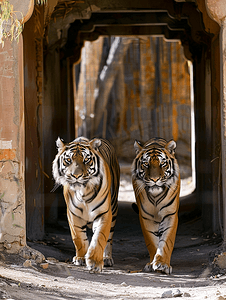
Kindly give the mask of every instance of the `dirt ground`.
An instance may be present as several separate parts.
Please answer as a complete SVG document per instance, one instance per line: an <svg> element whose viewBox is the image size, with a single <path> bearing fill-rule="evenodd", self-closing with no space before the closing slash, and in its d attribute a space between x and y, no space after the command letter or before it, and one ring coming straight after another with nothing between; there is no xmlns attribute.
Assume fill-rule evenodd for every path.
<svg viewBox="0 0 226 300"><path fill-rule="evenodd" d="M67 222L63 220L59 223L58 229L49 227L44 242L28 242L28 245L44 254L48 263L46 270L33 260L27 261L19 256L2 254L0 258L0 299L28 300L49 299L115 299L119 300L128 299L154 299L178 297L185 299L214 299L221 300L226 299L226 270L220 269L211 263L214 258L213 254L220 245L220 238L216 235L208 236L202 232L202 222L200 216L181 213L175 246L171 261L173 272L170 276L159 273L146 273L141 270L149 260L148 254L139 224L138 216L133 210L131 204L134 200L129 187L125 182L125 186L121 191L119 197L119 212L114 237L113 249L114 267L106 268L99 274L90 274L85 267L78 267L71 264L71 260L74 255L74 247L72 243Z"/></svg>

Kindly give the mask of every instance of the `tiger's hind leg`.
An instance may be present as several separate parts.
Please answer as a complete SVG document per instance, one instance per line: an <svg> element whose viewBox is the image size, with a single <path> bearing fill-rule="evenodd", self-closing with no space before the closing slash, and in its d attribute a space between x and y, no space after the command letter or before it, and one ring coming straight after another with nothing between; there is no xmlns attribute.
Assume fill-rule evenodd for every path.
<svg viewBox="0 0 226 300"><path fill-rule="evenodd" d="M103 255L104 265L106 267L112 267L114 263L112 256L112 239L110 240L108 240L107 244L104 251L104 257Z"/></svg>
<svg viewBox="0 0 226 300"><path fill-rule="evenodd" d="M112 256L112 247L113 239L114 229L115 227L117 214L118 210L118 206L116 206L115 210L113 212L114 215L113 215L112 219L110 232L106 247L105 248L103 257L104 261L104 266L107 267L112 267L114 263Z"/></svg>

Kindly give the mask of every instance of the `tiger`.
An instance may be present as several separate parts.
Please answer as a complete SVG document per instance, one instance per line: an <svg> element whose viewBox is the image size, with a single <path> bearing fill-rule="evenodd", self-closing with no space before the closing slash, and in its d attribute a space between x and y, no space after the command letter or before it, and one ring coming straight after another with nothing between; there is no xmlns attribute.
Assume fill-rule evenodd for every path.
<svg viewBox="0 0 226 300"><path fill-rule="evenodd" d="M120 175L119 165L114 148L110 142L104 139L98 138L94 138L90 140L84 137L79 137L69 143L65 143L61 138L57 139L56 144L58 152L53 162L52 167L53 177L57 186L63 185L63 192L67 208L67 216L72 238L77 255L73 257L73 264L80 266L86 265L89 271L95 273L101 272L104 266L113 266L112 249L113 236L118 209L118 195ZM92 228L92 235L90 244L87 237L87 228Z"/></svg>
<svg viewBox="0 0 226 300"><path fill-rule="evenodd" d="M179 166L175 156L176 143L173 139L167 142L164 138L152 138L143 144L136 140L134 144L136 155L132 164L132 183L136 199L136 203L139 213L139 219L146 246L148 250L150 258L150 262L145 265L144 271L148 272L155 271L168 274L172 273L172 268L170 264L171 257L175 241L178 222L179 197L180 191L180 175Z"/></svg>

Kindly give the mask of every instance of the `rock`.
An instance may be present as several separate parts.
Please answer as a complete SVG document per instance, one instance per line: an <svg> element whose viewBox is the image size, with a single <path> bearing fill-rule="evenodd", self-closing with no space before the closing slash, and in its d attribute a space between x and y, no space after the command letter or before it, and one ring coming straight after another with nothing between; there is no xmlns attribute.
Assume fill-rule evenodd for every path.
<svg viewBox="0 0 226 300"><path fill-rule="evenodd" d="M225 269L226 267L226 252L224 252L220 254L216 257L215 262L221 269Z"/></svg>
<svg viewBox="0 0 226 300"><path fill-rule="evenodd" d="M47 257L46 261L51 264L54 264L59 263L59 260L56 259L52 257Z"/></svg>
<svg viewBox="0 0 226 300"><path fill-rule="evenodd" d="M47 262L43 263L41 263L40 266L41 268L46 269L49 267L49 263Z"/></svg>
<svg viewBox="0 0 226 300"><path fill-rule="evenodd" d="M183 292L183 297L191 297L191 295L189 293L185 292L184 294Z"/></svg>
<svg viewBox="0 0 226 300"><path fill-rule="evenodd" d="M31 260L26 260L23 264L23 265L25 268L32 267L32 265Z"/></svg>
<svg viewBox="0 0 226 300"><path fill-rule="evenodd" d="M162 295L161 298L172 298L173 297L172 294L172 290L167 290L169 291L165 291Z"/></svg>
<svg viewBox="0 0 226 300"><path fill-rule="evenodd" d="M12 244L10 243L6 243L5 241L4 246L4 248L8 250L10 250L12 248Z"/></svg>
<svg viewBox="0 0 226 300"><path fill-rule="evenodd" d="M180 297L184 294L178 289L174 290L170 290L166 291L162 294L161 298L171 298L176 297Z"/></svg>
<svg viewBox="0 0 226 300"><path fill-rule="evenodd" d="M65 279L70 280L74 280L74 277L73 276L69 276Z"/></svg>
<svg viewBox="0 0 226 300"><path fill-rule="evenodd" d="M180 297L184 294L178 289L176 290L174 290L172 294L173 297Z"/></svg>
<svg viewBox="0 0 226 300"><path fill-rule="evenodd" d="M127 286L127 285L124 281L123 283L122 281L121 286Z"/></svg>
<svg viewBox="0 0 226 300"><path fill-rule="evenodd" d="M35 260L36 263L42 263L45 259L44 255L38 251L27 246L26 246L21 249L23 250L20 250L19 255L26 259L31 259Z"/></svg>

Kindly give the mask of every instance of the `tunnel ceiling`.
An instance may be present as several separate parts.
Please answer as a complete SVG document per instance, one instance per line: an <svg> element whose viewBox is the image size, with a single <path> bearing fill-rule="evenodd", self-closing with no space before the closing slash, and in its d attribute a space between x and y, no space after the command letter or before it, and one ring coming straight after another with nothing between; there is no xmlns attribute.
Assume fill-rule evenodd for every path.
<svg viewBox="0 0 226 300"><path fill-rule="evenodd" d="M58 1L51 16L51 20L48 27L48 40L49 46L57 44L63 49L63 56L68 57L73 57L74 61L79 60L80 52L85 40L94 41L100 36L125 36L162 35L169 40L181 40L185 50L185 54L188 59L192 59L193 54L197 52L201 46L210 43L211 35L205 31L202 15L194 1L190 1L156 0L128 0L109 1L105 0L95 1L77 1Z"/></svg>

